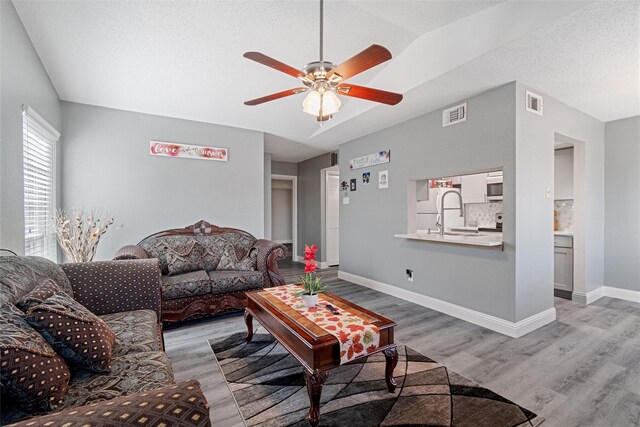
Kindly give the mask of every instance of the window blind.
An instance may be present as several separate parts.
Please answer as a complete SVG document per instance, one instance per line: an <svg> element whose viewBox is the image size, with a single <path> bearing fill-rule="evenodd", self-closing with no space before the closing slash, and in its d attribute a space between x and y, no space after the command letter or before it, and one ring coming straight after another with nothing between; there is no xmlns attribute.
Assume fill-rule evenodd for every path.
<svg viewBox="0 0 640 427"><path fill-rule="evenodd" d="M23 163L24 185L25 254L25 255L40 256L56 261L57 257L56 239L53 230L53 216L56 210L56 144L61 134L30 107L23 106Z"/></svg>

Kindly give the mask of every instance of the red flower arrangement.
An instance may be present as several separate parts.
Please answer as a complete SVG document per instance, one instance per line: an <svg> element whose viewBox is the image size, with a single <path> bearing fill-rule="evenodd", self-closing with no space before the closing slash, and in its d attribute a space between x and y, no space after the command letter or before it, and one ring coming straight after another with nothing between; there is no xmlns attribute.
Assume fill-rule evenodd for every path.
<svg viewBox="0 0 640 427"><path fill-rule="evenodd" d="M320 278L313 274L317 271L317 263L314 261L318 250L318 246L314 245L309 246L305 244L305 253L304 260L306 261L305 266L305 275L299 278L304 290L298 295L314 295L325 291L325 290Z"/></svg>

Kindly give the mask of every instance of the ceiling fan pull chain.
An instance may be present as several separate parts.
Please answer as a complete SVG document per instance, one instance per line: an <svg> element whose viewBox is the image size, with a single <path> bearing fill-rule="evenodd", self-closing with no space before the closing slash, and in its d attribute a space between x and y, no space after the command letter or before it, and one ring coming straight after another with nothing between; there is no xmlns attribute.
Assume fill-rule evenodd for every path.
<svg viewBox="0 0 640 427"><path fill-rule="evenodd" d="M319 54L319 59L321 63L323 60L323 6L324 0L320 0L320 33Z"/></svg>

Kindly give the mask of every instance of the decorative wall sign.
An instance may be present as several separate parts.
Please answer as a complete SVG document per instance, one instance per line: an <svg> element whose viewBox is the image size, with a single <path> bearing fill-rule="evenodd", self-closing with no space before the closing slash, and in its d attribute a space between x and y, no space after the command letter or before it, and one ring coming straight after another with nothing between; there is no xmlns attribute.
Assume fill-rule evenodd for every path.
<svg viewBox="0 0 640 427"><path fill-rule="evenodd" d="M356 191L356 188L357 180L354 178L350 180L350 191Z"/></svg>
<svg viewBox="0 0 640 427"><path fill-rule="evenodd" d="M390 149L386 150L353 159L350 160L349 165L350 170L354 170L362 168L390 162Z"/></svg>
<svg viewBox="0 0 640 427"><path fill-rule="evenodd" d="M363 172L362 178L363 184L366 185L370 184L370 172L365 172L364 174Z"/></svg>
<svg viewBox="0 0 640 427"><path fill-rule="evenodd" d="M388 170L383 170L385 171L379 171L378 181L378 185L379 189L384 189L388 188L388 181L389 177Z"/></svg>
<svg viewBox="0 0 640 427"><path fill-rule="evenodd" d="M430 182L430 187L433 188L452 188L454 187L453 182L454 181L446 178L440 178L438 179L431 179Z"/></svg>
<svg viewBox="0 0 640 427"><path fill-rule="evenodd" d="M200 146L157 141L150 140L150 154L157 156L179 157L181 158L202 159L220 161L227 161L228 151L226 148L221 148Z"/></svg>

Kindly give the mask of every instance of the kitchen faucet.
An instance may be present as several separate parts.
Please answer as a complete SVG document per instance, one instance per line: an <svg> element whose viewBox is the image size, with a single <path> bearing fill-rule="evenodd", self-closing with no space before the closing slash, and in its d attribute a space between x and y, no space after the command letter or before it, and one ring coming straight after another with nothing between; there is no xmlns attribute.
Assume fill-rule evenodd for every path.
<svg viewBox="0 0 640 427"><path fill-rule="evenodd" d="M460 217L464 217L463 210L463 201L460 192L453 190L448 190L442 194L440 201L441 206L440 207L440 214L441 212L440 219L440 235L444 237L445 231L445 214L444 216L446 210L450 210L459 209L460 213ZM460 204L459 208L444 208L444 204L446 196L451 193L456 194L460 200Z"/></svg>

